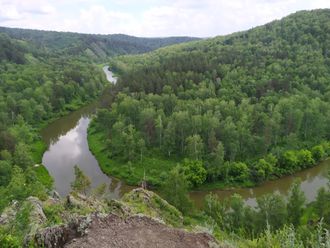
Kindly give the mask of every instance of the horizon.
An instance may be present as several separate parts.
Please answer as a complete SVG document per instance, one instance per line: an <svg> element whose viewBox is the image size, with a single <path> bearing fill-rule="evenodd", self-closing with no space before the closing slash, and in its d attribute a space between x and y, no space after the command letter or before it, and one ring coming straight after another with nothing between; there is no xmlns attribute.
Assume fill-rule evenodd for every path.
<svg viewBox="0 0 330 248"><path fill-rule="evenodd" d="M131 0L113 0L109 1L103 0L90 1L86 0L59 1L51 0L46 1L38 0L23 1L19 0L0 0L0 27L28 29L46 31L65 32L102 35L121 34L138 37L155 38L186 36L190 37L207 38L225 35L254 28L303 10L325 9L330 7L330 3L326 0L304 1L292 0L287 1L281 0L254 0L250 1L242 0L231 2L223 0L206 0L201 2L196 0L167 1L143 0L138 3Z"/></svg>

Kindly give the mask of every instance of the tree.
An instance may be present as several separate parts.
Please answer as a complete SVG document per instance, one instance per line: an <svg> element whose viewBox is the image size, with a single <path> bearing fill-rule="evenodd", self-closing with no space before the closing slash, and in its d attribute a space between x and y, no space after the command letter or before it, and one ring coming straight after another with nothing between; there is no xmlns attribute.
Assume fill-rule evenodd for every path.
<svg viewBox="0 0 330 248"><path fill-rule="evenodd" d="M16 146L14 154L13 159L14 164L19 166L24 169L28 167L33 165L33 161L31 153L29 148L26 144L22 143L18 143Z"/></svg>
<svg viewBox="0 0 330 248"><path fill-rule="evenodd" d="M315 208L316 212L320 218L323 218L329 225L330 223L330 191L325 189L324 187L323 187L319 189L316 200L315 204Z"/></svg>
<svg viewBox="0 0 330 248"><path fill-rule="evenodd" d="M256 163L254 167L255 175L255 181L257 182L261 182L268 179L273 171L273 166L268 162L264 159L259 159L257 163Z"/></svg>
<svg viewBox="0 0 330 248"><path fill-rule="evenodd" d="M101 183L100 185L93 190L92 195L96 197L97 198L102 198L106 192L107 188L107 184L105 183Z"/></svg>
<svg viewBox="0 0 330 248"><path fill-rule="evenodd" d="M286 223L287 219L287 214L286 205L284 200L282 196L278 194L267 194L257 199L258 212L259 230L264 230L268 224L269 224L272 229L275 230L280 228L281 227Z"/></svg>
<svg viewBox="0 0 330 248"><path fill-rule="evenodd" d="M196 187L202 184L206 179L207 172L203 165L202 161L194 160L184 159L182 166L182 168L184 175L187 180L190 187Z"/></svg>
<svg viewBox="0 0 330 248"><path fill-rule="evenodd" d="M145 149L145 143L144 139L141 138L137 143L138 148L140 151L140 160L142 163L143 157L143 153Z"/></svg>
<svg viewBox="0 0 330 248"><path fill-rule="evenodd" d="M0 160L0 186L5 186L9 183L11 176L12 169L11 165L8 161L2 160Z"/></svg>
<svg viewBox="0 0 330 248"><path fill-rule="evenodd" d="M300 189L300 183L299 181L295 181L292 185L290 189L289 197L288 199L287 208L289 223L291 223L296 227L300 224L300 220L303 214L305 201L306 199L304 194Z"/></svg>
<svg viewBox="0 0 330 248"><path fill-rule="evenodd" d="M295 151L291 151L291 150L283 153L281 159L281 165L285 172L286 171L291 172L291 173L295 171L297 167L298 163L298 159Z"/></svg>
<svg viewBox="0 0 330 248"><path fill-rule="evenodd" d="M201 158L203 150L203 146L204 146L202 138L201 139L200 135L194 134L196 135L189 136L186 140L186 152L189 157L196 160L202 159Z"/></svg>
<svg viewBox="0 0 330 248"><path fill-rule="evenodd" d="M169 157L170 157L173 151L175 151L175 143L176 137L175 132L176 132L174 124L172 121L170 121L167 126L164 132L164 142L163 149Z"/></svg>
<svg viewBox="0 0 330 248"><path fill-rule="evenodd" d="M76 164L74 167L75 180L71 183L71 185L72 189L80 193L86 194L88 189L90 188L91 182L90 180Z"/></svg>
<svg viewBox="0 0 330 248"><path fill-rule="evenodd" d="M232 180L235 181L240 182L244 182L248 180L250 176L250 171L248 167L245 163L241 162L234 162L229 164L229 171L228 173Z"/></svg>
<svg viewBox="0 0 330 248"><path fill-rule="evenodd" d="M299 150L297 153L298 162L298 166L302 168L306 168L311 166L315 164L315 162L313 158L312 153L308 150L306 150L302 149L304 150Z"/></svg>
<svg viewBox="0 0 330 248"><path fill-rule="evenodd" d="M315 161L318 162L325 156L325 152L323 146L319 145L318 146L314 146L312 149L312 154Z"/></svg>
<svg viewBox="0 0 330 248"><path fill-rule="evenodd" d="M204 210L207 215L212 217L213 220L217 223L219 227L224 228L229 225L228 224L226 220L228 219L226 201L221 201L217 195L212 193L210 193L205 197L204 206Z"/></svg>
<svg viewBox="0 0 330 248"><path fill-rule="evenodd" d="M238 230L243 227L244 221L244 202L242 196L239 195L239 194L235 194L231 196L229 201L230 203L230 208L231 210L229 214L230 225L234 230Z"/></svg>
<svg viewBox="0 0 330 248"><path fill-rule="evenodd" d="M224 148L222 142L218 142L214 150L210 155L211 156L211 160L208 165L207 168L207 172L209 180L215 180L220 176L222 167L223 167L224 163Z"/></svg>
<svg viewBox="0 0 330 248"><path fill-rule="evenodd" d="M188 195L188 182L187 180L178 167L174 167L169 173L163 184L162 183L161 191L165 199L171 204L180 210L181 212L186 213L191 210L192 203L191 202Z"/></svg>

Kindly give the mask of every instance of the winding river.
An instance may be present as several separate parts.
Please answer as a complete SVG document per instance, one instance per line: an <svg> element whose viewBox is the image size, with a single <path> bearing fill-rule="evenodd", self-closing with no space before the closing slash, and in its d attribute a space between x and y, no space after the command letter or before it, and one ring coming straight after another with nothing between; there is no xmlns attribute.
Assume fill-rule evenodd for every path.
<svg viewBox="0 0 330 248"><path fill-rule="evenodd" d="M71 189L71 183L74 179L73 168L77 164L92 181L92 187L96 187L102 183L106 183L108 187L107 193L110 198L118 198L123 194L129 191L134 187L127 185L119 180L108 176L103 173L100 168L97 161L89 149L87 139L87 129L92 116L95 112L98 106L99 102L94 102L53 122L40 132L42 137L48 148L43 157L42 162L54 179L55 183L55 188L61 196L67 195ZM327 183L326 173L330 168L330 160L327 160L314 167L286 177L273 181L266 182L258 187L237 189L221 190L212 190L212 192L218 194L221 199L225 198L235 193L241 194L248 205L255 206L256 202L256 198L264 194L276 191L286 196L295 178L300 178L302 182L301 187L305 194L308 201L315 199L318 189ZM192 191L190 195L197 206L201 207L204 197L211 191ZM116 84L116 79L106 65L103 69L108 81Z"/></svg>

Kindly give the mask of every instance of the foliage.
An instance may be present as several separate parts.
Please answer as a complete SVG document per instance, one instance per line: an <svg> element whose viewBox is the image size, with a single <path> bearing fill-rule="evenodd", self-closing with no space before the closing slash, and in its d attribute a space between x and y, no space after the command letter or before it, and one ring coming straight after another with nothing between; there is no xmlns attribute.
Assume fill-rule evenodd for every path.
<svg viewBox="0 0 330 248"><path fill-rule="evenodd" d="M295 181L291 187L290 192L290 193L287 205L288 216L289 222L293 224L296 228L300 223L300 220L304 212L304 206L306 199L304 194L301 190L300 187L300 183L301 182L297 181L296 182Z"/></svg>
<svg viewBox="0 0 330 248"><path fill-rule="evenodd" d="M323 146L329 139L330 128L328 120L330 119L329 86L326 79L330 77L328 49L329 29L329 10L316 10L314 11L303 11L254 29L225 36L163 48L147 54L132 56L121 56L111 61L112 68L118 71L120 77L116 85L120 91L111 109L105 110L96 119L96 131L103 134L111 145L108 149L119 147L124 143L119 134L131 129L138 139L143 139L146 149L145 154L152 154L156 148L169 158L188 158L202 161L208 172L208 182L222 181L245 184L250 181L257 183L279 176L290 174L313 165L328 155ZM112 153L111 159L124 159L129 153ZM266 158L273 155L275 163L270 163Z"/></svg>
<svg viewBox="0 0 330 248"><path fill-rule="evenodd" d="M192 204L188 196L188 182L184 175L180 172L180 168L178 167L174 167L169 173L164 181L162 187L161 185L161 190L162 194L167 201L174 206L183 213L187 213L191 210Z"/></svg>
<svg viewBox="0 0 330 248"><path fill-rule="evenodd" d="M86 194L88 189L90 188L91 182L90 178L88 178L78 166L79 165L75 165L74 168L74 172L75 178L73 182L71 184L72 189L77 192Z"/></svg>
<svg viewBox="0 0 330 248"><path fill-rule="evenodd" d="M190 186L191 187L196 187L204 183L206 176L207 173L203 165L202 161L195 160L191 160L185 159L183 162L182 166L182 170L184 175Z"/></svg>

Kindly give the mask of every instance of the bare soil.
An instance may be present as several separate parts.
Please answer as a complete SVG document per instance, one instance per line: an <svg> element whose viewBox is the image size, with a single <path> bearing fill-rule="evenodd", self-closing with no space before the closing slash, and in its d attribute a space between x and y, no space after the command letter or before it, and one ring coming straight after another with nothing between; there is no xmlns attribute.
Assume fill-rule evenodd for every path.
<svg viewBox="0 0 330 248"><path fill-rule="evenodd" d="M86 231L87 235L74 239L64 246L68 248L86 248L90 247L97 248L103 248L107 247L116 248L214 248L219 247L214 239L211 235L204 233L192 233L179 229L169 227L157 221L144 216L132 216L125 219L116 215L111 214L103 218L93 218L91 223Z"/></svg>

